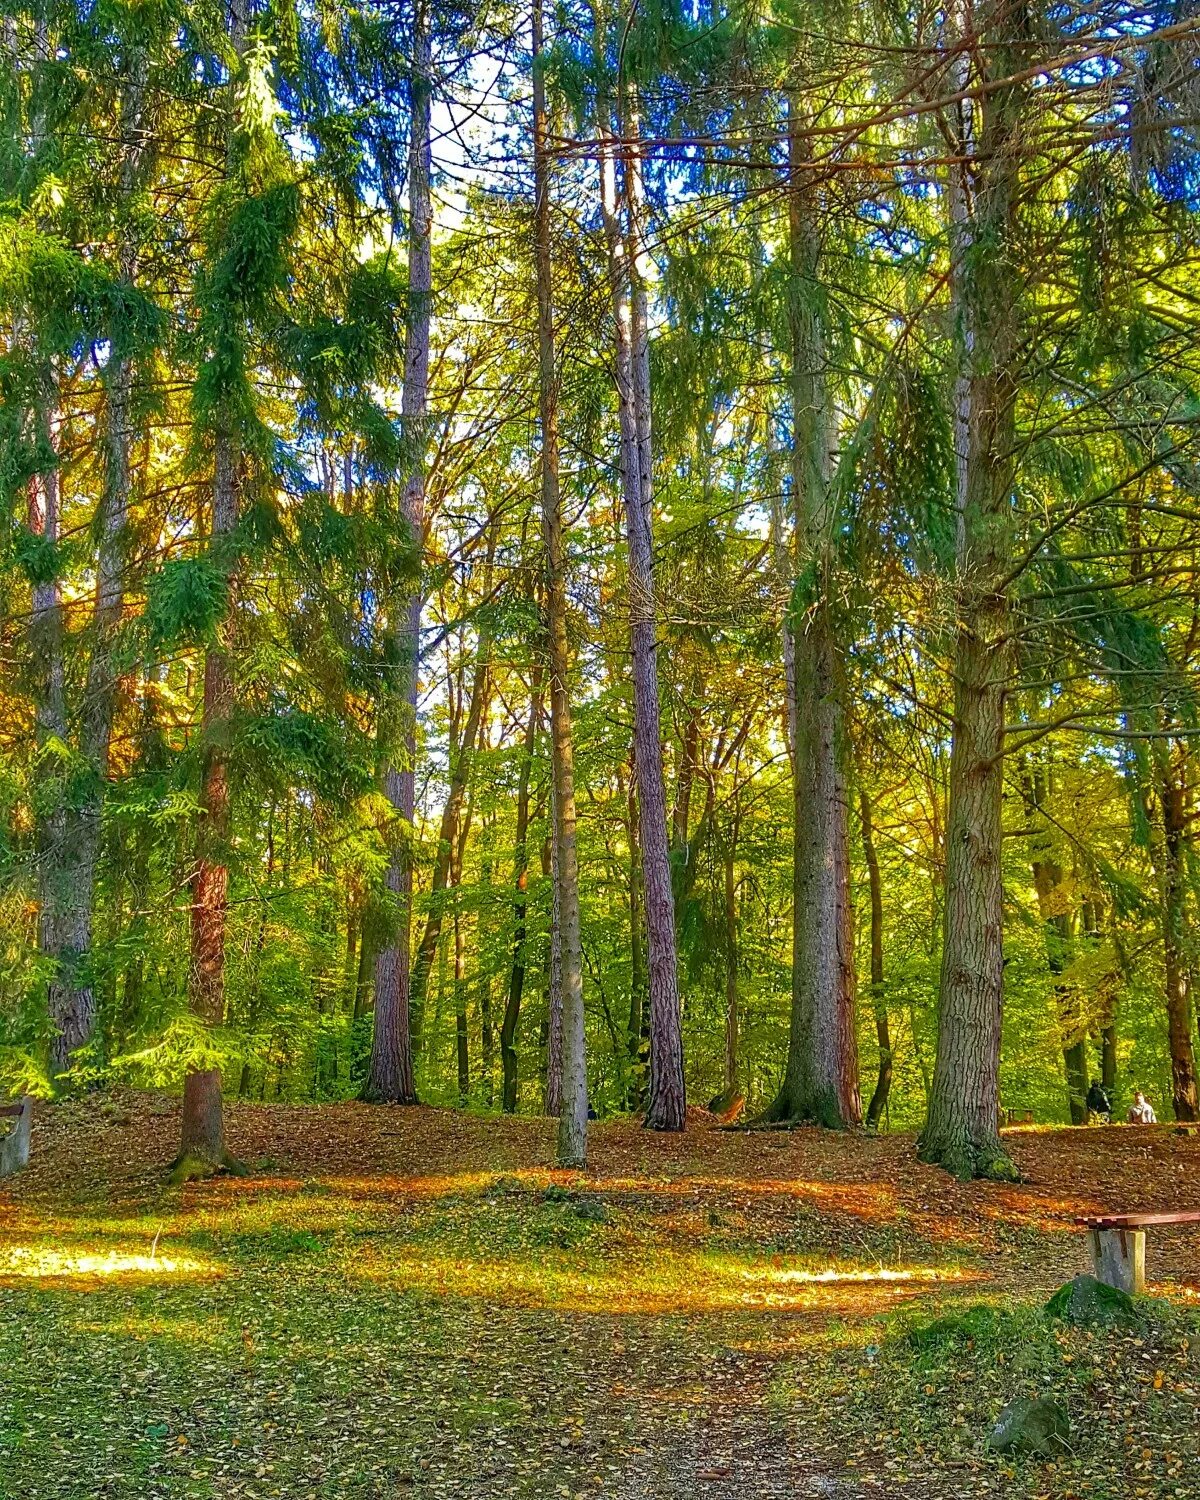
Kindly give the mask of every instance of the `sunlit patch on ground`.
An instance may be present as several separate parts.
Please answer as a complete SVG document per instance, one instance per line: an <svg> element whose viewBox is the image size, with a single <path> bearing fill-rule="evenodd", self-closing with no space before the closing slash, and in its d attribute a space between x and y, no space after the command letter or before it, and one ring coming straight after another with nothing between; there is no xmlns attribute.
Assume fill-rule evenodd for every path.
<svg viewBox="0 0 1200 1500"><path fill-rule="evenodd" d="M820 1270L759 1268L739 1272L743 1279L779 1283L840 1284L950 1281L970 1279L969 1273L954 1270L925 1267L906 1268L848 1269L827 1267Z"/></svg>
<svg viewBox="0 0 1200 1500"><path fill-rule="evenodd" d="M608 1263L594 1255L549 1249L522 1259L452 1257L433 1251L417 1255L370 1247L347 1262L347 1273L369 1281L451 1298L481 1299L502 1305L605 1313L690 1314L756 1307L802 1310L817 1308L845 1317L875 1316L883 1302L917 1295L932 1282L965 1283L975 1274L959 1268L770 1265L749 1265L745 1256L737 1258L710 1251L685 1254L659 1249L651 1255L630 1247Z"/></svg>
<svg viewBox="0 0 1200 1500"><path fill-rule="evenodd" d="M216 1268L209 1262L185 1254L112 1250L91 1251L38 1244L30 1245L0 1246L0 1279L39 1280L84 1278L139 1277L164 1278L215 1274Z"/></svg>

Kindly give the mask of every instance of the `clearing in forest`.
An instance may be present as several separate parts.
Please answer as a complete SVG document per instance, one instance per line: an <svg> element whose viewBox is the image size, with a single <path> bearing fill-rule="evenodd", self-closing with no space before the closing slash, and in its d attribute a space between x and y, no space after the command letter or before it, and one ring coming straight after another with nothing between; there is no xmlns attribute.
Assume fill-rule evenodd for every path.
<svg viewBox="0 0 1200 1500"><path fill-rule="evenodd" d="M1084 1243L1071 1221L1081 1211L1200 1206L1200 1141L1155 1128L1012 1132L1008 1139L1026 1180L1020 1186L961 1185L915 1161L911 1138L728 1132L698 1124L682 1137L653 1135L625 1122L595 1125L587 1173L554 1172L552 1122L482 1118L420 1108L237 1106L229 1137L253 1175L166 1189L161 1174L175 1147L176 1104L133 1097L39 1109L32 1167L0 1190L0 1495L39 1500L182 1500L193 1497L585 1497L738 1500L809 1497L1200 1497L1200 1238L1195 1227L1157 1232L1150 1244L1151 1293L1134 1326L1096 1333L1057 1324L1041 1311L1048 1293L1083 1267ZM982 1442L1001 1405L1020 1393L1054 1393L1071 1411L1075 1452L1054 1462L990 1456Z"/></svg>

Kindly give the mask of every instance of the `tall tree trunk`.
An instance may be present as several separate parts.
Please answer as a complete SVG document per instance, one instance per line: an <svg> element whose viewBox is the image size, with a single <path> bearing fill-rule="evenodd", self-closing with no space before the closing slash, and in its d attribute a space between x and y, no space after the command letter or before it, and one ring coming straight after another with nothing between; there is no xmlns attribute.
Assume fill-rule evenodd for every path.
<svg viewBox="0 0 1200 1500"><path fill-rule="evenodd" d="M738 925L736 867L738 825L736 819L725 847L724 864L725 969L725 1039L723 1077L723 1096L731 1108L737 1095L739 1026Z"/></svg>
<svg viewBox="0 0 1200 1500"><path fill-rule="evenodd" d="M1159 878L1169 1052L1171 1061L1173 1110L1176 1120L1187 1122L1200 1118L1192 1028L1191 968L1188 957L1186 848L1188 828L1186 797L1188 765L1185 746L1178 750L1180 765L1172 764L1170 742L1156 747L1157 776L1162 832L1159 844Z"/></svg>
<svg viewBox="0 0 1200 1500"><path fill-rule="evenodd" d="M580 1166L586 1161L588 1099L578 875L572 721L570 712L566 580L558 453L558 383L551 255L551 190L548 130L543 67L542 0L533 0L532 23L535 198L535 247L538 305L539 379L539 417L541 432L541 500L546 559L545 593L548 648L551 753L554 906L557 954L552 953L551 998L551 1078L553 1074L555 992L560 996L560 1079L558 1115L557 1161L564 1166ZM559 969L557 986L553 971L555 958Z"/></svg>
<svg viewBox="0 0 1200 1500"><path fill-rule="evenodd" d="M196 859L191 882L191 919L188 1000L191 1013L209 1030L222 1026L225 1015L224 979L227 918L230 819L228 760L234 701L232 642L234 612L232 601L217 640L206 649L201 726L201 780ZM185 1076L179 1153L172 1175L178 1180L208 1174L231 1162L225 1150L221 1069L215 1066L190 1070ZM238 522L241 457L228 412L221 410L216 421L209 546L217 550ZM229 36L234 53L241 58L247 29L247 0L232 0L228 13ZM232 157L235 104L229 87L227 163Z"/></svg>
<svg viewBox="0 0 1200 1500"><path fill-rule="evenodd" d="M789 102L789 317L792 369L792 486L796 520L799 577L794 598L795 745L794 750L794 898L792 1003L787 1064L783 1083L767 1114L775 1120L807 1120L839 1129L861 1121L854 1005L856 988L850 887L847 752L841 661L834 616L836 513L831 488L834 430L828 379L820 266L820 203L806 163L809 152L804 120L794 95Z"/></svg>
<svg viewBox="0 0 1200 1500"><path fill-rule="evenodd" d="M919 1147L923 1159L941 1164L958 1177L1014 1178L1015 1170L999 1138L999 1070L1003 996L1002 781L1005 706L1009 672L1009 601L1005 579L1012 553L1009 514L1014 465L1019 289L1015 268L1022 85L1001 82L1018 67L1012 9L990 0L967 24L959 22L955 88L968 89L976 81L987 95L983 104L964 96L958 104L951 182L951 287L956 322L957 596L953 726L946 844L947 856L936 1057L927 1119Z"/></svg>
<svg viewBox="0 0 1200 1500"><path fill-rule="evenodd" d="M770 531L773 570L780 593L786 600L780 630L785 692L785 702L783 710L783 727L793 778L795 774L796 721L797 715L795 655L791 600L794 584L794 565L793 550L788 544L784 500L782 490L782 476L776 479L777 446L772 425L768 420L767 448L769 463L767 482L771 488L770 515Z"/></svg>
<svg viewBox="0 0 1200 1500"><path fill-rule="evenodd" d="M870 900L870 948L871 992L879 1056L876 1083L867 1109L866 1125L876 1129L887 1108L893 1074L893 1060L889 1018L884 989L882 885L878 855L873 834L873 821L871 801L864 787L859 788L860 821L864 858L867 866Z"/></svg>
<svg viewBox="0 0 1200 1500"><path fill-rule="evenodd" d="M1081 1126L1088 1120L1086 1099L1089 1085L1087 1061L1088 1017L1080 1009L1071 990L1059 981L1072 959L1073 915L1064 905L1064 871L1055 851L1055 841L1043 813L1050 790L1050 767L1035 762L1022 766L1022 794L1028 816L1036 824L1031 834L1031 870L1043 931L1047 965L1054 982L1054 994L1061 1041L1070 1123Z"/></svg>
<svg viewBox="0 0 1200 1500"><path fill-rule="evenodd" d="M546 961L547 1014L545 1028L546 1068L544 1102L545 1114L555 1117L561 1116L563 1103L563 1022L562 949L555 839L551 835L543 849L543 874L549 873L551 886L551 920L549 950Z"/></svg>
<svg viewBox="0 0 1200 1500"><path fill-rule="evenodd" d="M206 652L201 727L201 790L196 862L191 885L191 957L188 980L189 1005L193 1014L209 1029L224 1023L224 978L228 888L228 849L230 818L227 760L234 698L234 681L227 620L226 639L211 645ZM189 1071L185 1078L180 1151L175 1170L180 1178L217 1170L225 1161L221 1070L217 1067ZM219 431L216 437L211 532L213 542L233 531L238 516L238 481L235 443L229 431Z"/></svg>
<svg viewBox="0 0 1200 1500"><path fill-rule="evenodd" d="M402 825L387 875L387 886L397 899L400 926L376 957L373 1041L363 1097L380 1103L416 1103L410 1011L410 952L413 884L412 837L415 808L416 727L422 596L419 583L396 624L399 667L394 688L400 709L403 745L400 764L386 767L384 790ZM401 418L412 466L404 491L404 518L415 547L423 545L432 282L431 122L431 37L427 0L416 0L413 24L413 50L410 88L411 118L408 170L408 302Z"/></svg>
<svg viewBox="0 0 1200 1500"><path fill-rule="evenodd" d="M642 891L642 864L639 831L636 772L630 778L627 801L629 865L630 992L626 1036L628 1083L626 1094L627 1107L633 1109L644 1107L646 1086L646 1058L644 1047L648 1025L646 998L646 973Z"/></svg>
<svg viewBox="0 0 1200 1500"><path fill-rule="evenodd" d="M470 783L482 723L488 706L490 674L490 634L486 628L480 629L467 713L458 750L454 756L449 787L440 822L439 837L430 889L430 907L413 966L410 999L413 1037L419 1038L428 982L440 935L445 911L445 894L453 866L453 848L460 831L461 812ZM492 558L489 550L486 578L490 581Z"/></svg>
<svg viewBox="0 0 1200 1500"><path fill-rule="evenodd" d="M645 246L642 168L638 113L628 86L621 99L627 249L622 272L620 263L612 266L615 304L619 304L618 286L622 279L628 284L630 386L628 403L634 431L635 463L630 465L625 500L628 540L635 755L642 856L642 882L647 941L650 1050L648 1093L644 1124L651 1129L682 1131L686 1119L681 1010L678 988L674 902L669 852L657 674L657 619L652 540L653 486L648 311L648 257Z"/></svg>
<svg viewBox="0 0 1200 1500"><path fill-rule="evenodd" d="M72 999L74 989L69 947L72 898L63 867L69 842L66 773L62 758L68 735L63 648L64 615L56 562L54 576L36 581L32 586L30 633L33 663L37 782L44 811L37 826L38 947L52 964L46 997L51 1028L51 1065L54 1073L62 1070L69 1055L90 1034L90 1018L74 1014ZM38 452L39 467L29 480L27 521L30 532L46 541L48 551L58 548L61 529L61 490L58 447L59 384L53 363L34 349L30 351L35 367L31 437ZM49 64L54 48L46 10L39 9L34 18L33 53L39 65ZM29 124L29 156L36 161L47 136L47 123L40 107L34 107ZM14 71L21 70L14 28L7 34ZM14 319L14 340L19 342L25 330L22 319Z"/></svg>
<svg viewBox="0 0 1200 1500"><path fill-rule="evenodd" d="M529 864L527 842L530 800L530 781L542 710L541 665L534 667L530 693L530 708L518 785L514 871L514 937L508 989L500 1036L502 1068L502 1107L506 1113L515 1113L518 1101L518 1058L516 1048L516 1037L526 973L526 932L528 869Z"/></svg>
<svg viewBox="0 0 1200 1500"><path fill-rule="evenodd" d="M63 617L60 585L57 576L33 585L30 635L35 665L35 724L39 781L53 788L38 828L38 946L53 963L47 994L51 1034L51 1069L57 1074L66 1068L71 1053L88 1039L94 1013L84 1013L77 1004L78 987L72 961L72 909L78 900L67 881L69 820L62 750L68 740L63 653ZM29 484L28 524L31 532L56 547L60 537L60 477L55 464L35 474ZM46 366L40 373L36 417L40 446L49 454L55 447L57 392L53 372Z"/></svg>
<svg viewBox="0 0 1200 1500"><path fill-rule="evenodd" d="M123 606L124 545L130 493L133 364L126 331L119 323L110 329L110 350L106 375L105 483L100 508L96 592L91 624L91 647L81 712L81 751L89 773L79 808L69 816L58 875L63 898L58 934L57 970L50 987L52 1021L51 1068L56 1075L68 1068L70 1054L90 1040L95 1026L96 1004L90 967L97 862L101 835L101 817L118 683L114 661L115 636ZM133 50L129 80L122 103L121 204L127 205L133 193L143 149L140 142L147 67L145 48ZM122 285L132 288L137 276L136 246L127 227L118 252L118 272Z"/></svg>
<svg viewBox="0 0 1200 1500"><path fill-rule="evenodd" d="M467 1006L467 988L463 928L460 895L460 867L455 861L453 895L454 904L453 925L454 970L453 987L455 1018L457 1076L458 1096L461 1104L470 1097L470 1074Z"/></svg>

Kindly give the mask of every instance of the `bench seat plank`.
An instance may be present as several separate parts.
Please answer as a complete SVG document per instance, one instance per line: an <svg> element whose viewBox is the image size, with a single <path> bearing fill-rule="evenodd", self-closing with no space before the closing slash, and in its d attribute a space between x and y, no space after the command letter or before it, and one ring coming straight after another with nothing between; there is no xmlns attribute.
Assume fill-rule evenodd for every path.
<svg viewBox="0 0 1200 1500"><path fill-rule="evenodd" d="M1195 1211L1135 1213L1079 1217L1076 1221L1078 1225L1091 1229L1141 1229L1149 1227L1194 1223L1200 1222L1200 1210Z"/></svg>

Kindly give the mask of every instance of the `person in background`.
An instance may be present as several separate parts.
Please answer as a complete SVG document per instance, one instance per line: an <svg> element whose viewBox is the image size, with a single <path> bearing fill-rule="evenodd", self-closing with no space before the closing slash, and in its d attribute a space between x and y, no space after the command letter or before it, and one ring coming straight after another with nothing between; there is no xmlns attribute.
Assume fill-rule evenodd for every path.
<svg viewBox="0 0 1200 1500"><path fill-rule="evenodd" d="M1100 1123L1107 1124L1111 1122L1111 1101L1106 1091L1098 1079L1093 1079L1086 1096L1086 1106L1089 1123L1095 1124Z"/></svg>
<svg viewBox="0 0 1200 1500"><path fill-rule="evenodd" d="M1151 1125L1157 1123L1156 1116L1153 1108L1142 1092L1138 1089L1134 1095L1134 1099L1127 1116L1128 1123L1135 1125Z"/></svg>

